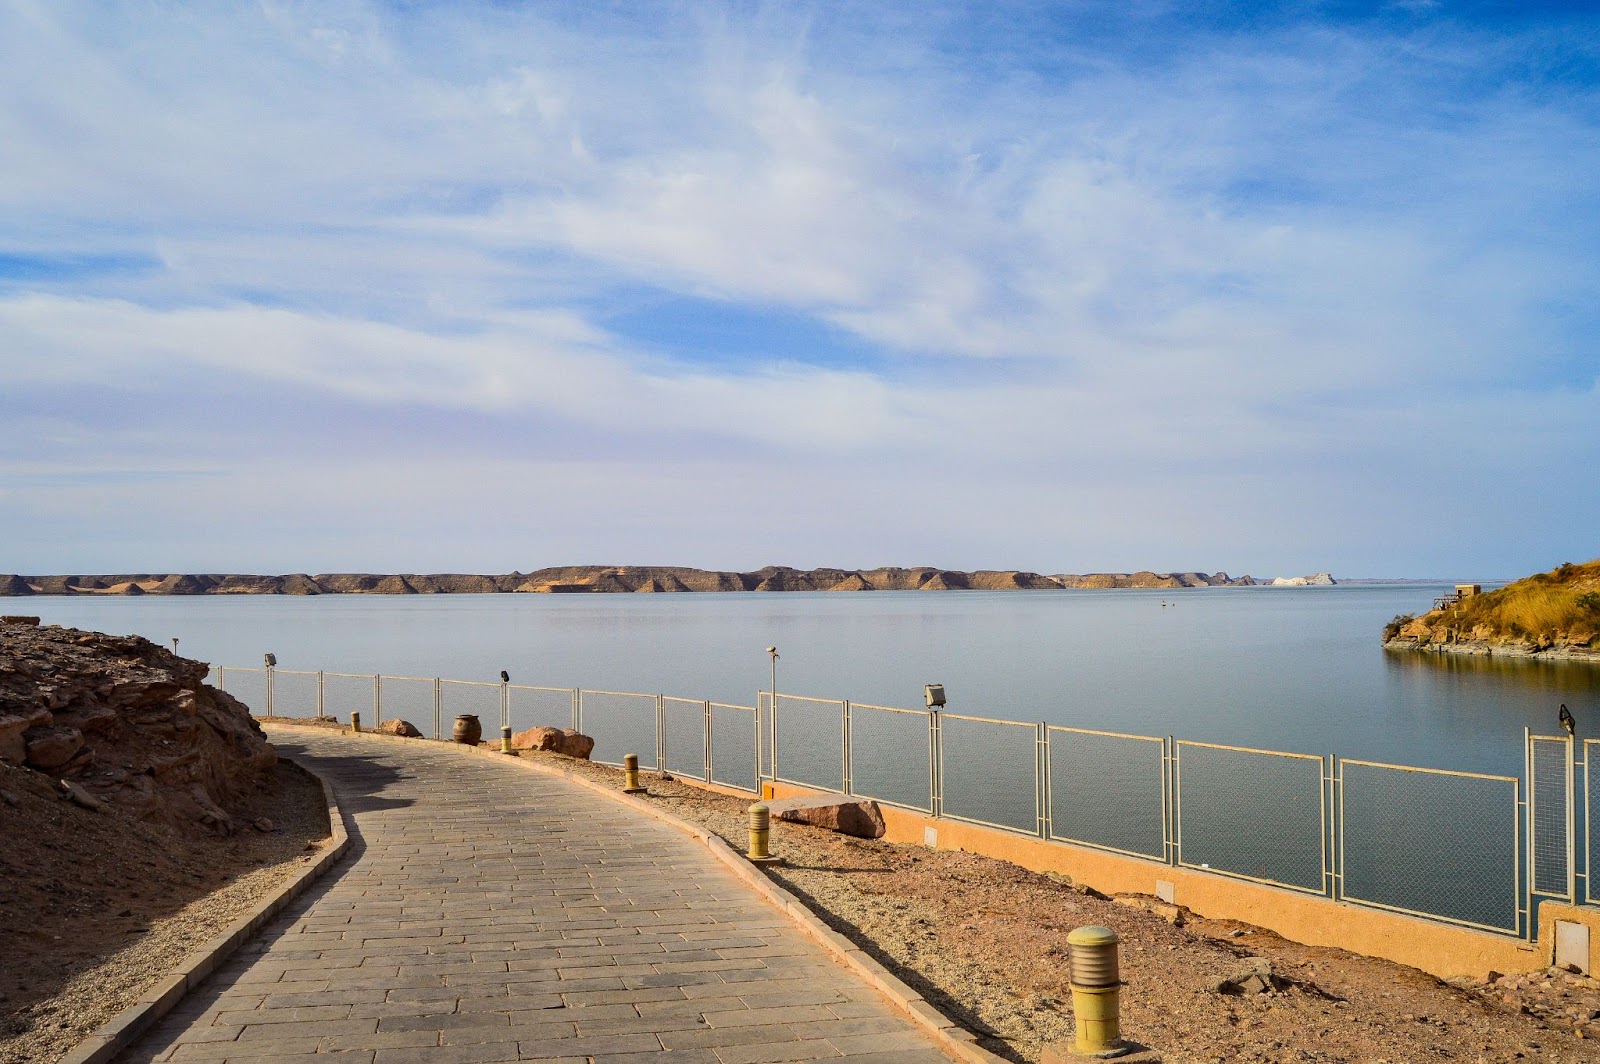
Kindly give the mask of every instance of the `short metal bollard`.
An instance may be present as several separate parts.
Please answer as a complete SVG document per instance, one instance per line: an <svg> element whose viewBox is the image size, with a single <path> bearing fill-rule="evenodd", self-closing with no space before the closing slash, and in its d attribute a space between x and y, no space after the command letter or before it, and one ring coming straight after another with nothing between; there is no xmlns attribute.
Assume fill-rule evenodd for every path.
<svg viewBox="0 0 1600 1064"><path fill-rule="evenodd" d="M505 754L510 754L514 753L512 742L512 729L510 725L506 725L501 728L501 752Z"/></svg>
<svg viewBox="0 0 1600 1064"><path fill-rule="evenodd" d="M1076 1030L1074 1048L1075 1054L1103 1058L1116 1057L1129 1052L1133 1047L1120 1038L1120 981L1118 958L1118 937L1113 929L1092 925L1076 929L1067 936L1070 949L1069 975Z"/></svg>
<svg viewBox="0 0 1600 1064"><path fill-rule="evenodd" d="M625 782L624 793L646 793L646 788L640 784L638 761L638 755L631 753L624 756Z"/></svg>
<svg viewBox="0 0 1600 1064"><path fill-rule="evenodd" d="M361 721L361 717L359 712L354 711L350 714L351 726L353 732L358 733L362 732Z"/></svg>
<svg viewBox="0 0 1600 1064"><path fill-rule="evenodd" d="M747 859L756 864L768 864L776 862L780 859L771 854L769 849L770 831L770 809L765 803L756 803L749 807L749 842Z"/></svg>

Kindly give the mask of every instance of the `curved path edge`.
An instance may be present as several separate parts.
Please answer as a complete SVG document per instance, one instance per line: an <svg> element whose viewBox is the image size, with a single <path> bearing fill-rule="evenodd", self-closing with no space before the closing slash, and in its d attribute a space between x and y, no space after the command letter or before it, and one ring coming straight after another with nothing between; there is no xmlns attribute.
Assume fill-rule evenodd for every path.
<svg viewBox="0 0 1600 1064"><path fill-rule="evenodd" d="M333 786L324 776L294 762L320 783L327 809L331 838L312 862L287 880L279 889L259 901L216 936L191 951L167 977L142 991L137 1000L91 1033L59 1059L58 1064L107 1064L181 1001L273 917L332 868L352 845Z"/></svg>
<svg viewBox="0 0 1600 1064"><path fill-rule="evenodd" d="M686 821L645 800L604 785L559 765L508 757L487 746L476 747L435 740L408 738L362 731L362 737L386 743L438 743L459 750L461 754L487 756L516 764L527 770L560 777L634 809L705 844L713 855L768 903L783 914L838 963L852 970L897 1010L932 1037L947 1054L969 1064L1008 1064L1012 1062L978 1045L976 1036L946 1016L849 938L833 930L805 904L750 863L719 836L706 827ZM262 725L269 731L279 729L289 732L324 730L276 723ZM99 1058L71 1064L101 1064Z"/></svg>

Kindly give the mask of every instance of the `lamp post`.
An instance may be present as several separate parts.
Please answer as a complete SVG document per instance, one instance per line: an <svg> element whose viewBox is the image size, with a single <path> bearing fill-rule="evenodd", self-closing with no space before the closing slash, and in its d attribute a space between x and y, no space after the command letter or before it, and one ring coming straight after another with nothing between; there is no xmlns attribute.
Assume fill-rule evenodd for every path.
<svg viewBox="0 0 1600 1064"><path fill-rule="evenodd" d="M777 776L776 756L777 742L776 663L779 657L778 649L774 646L768 646L765 651L770 655L771 669L771 678L769 692L769 773L775 783Z"/></svg>
<svg viewBox="0 0 1600 1064"><path fill-rule="evenodd" d="M178 655L179 638L177 637L172 637L171 639L173 655Z"/></svg>

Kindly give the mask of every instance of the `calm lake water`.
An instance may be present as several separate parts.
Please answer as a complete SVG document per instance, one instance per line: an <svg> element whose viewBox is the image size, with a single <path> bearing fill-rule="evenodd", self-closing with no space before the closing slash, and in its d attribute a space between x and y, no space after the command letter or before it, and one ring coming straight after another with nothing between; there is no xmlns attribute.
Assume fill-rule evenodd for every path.
<svg viewBox="0 0 1600 1064"><path fill-rule="evenodd" d="M1565 702L1579 718L1579 735L1600 735L1600 666L1511 662L1386 653L1380 647L1381 628L1394 614L1420 612L1444 586L1419 585L1033 592L367 596L285 597L41 597L10 603L8 611L38 612L47 622L179 642L182 653L217 665L260 666L264 650L276 653L280 668L495 680L503 667L519 683L649 692L749 705L769 684L768 644L780 647L780 692L920 708L924 682L944 683L952 712L1452 769L1521 775L1521 731L1555 732L1557 704Z"/></svg>

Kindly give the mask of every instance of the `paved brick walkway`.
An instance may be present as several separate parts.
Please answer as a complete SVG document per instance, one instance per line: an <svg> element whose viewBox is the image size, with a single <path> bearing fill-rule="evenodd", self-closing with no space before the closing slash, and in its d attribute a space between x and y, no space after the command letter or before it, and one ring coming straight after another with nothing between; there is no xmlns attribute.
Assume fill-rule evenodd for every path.
<svg viewBox="0 0 1600 1064"><path fill-rule="evenodd" d="M353 829L354 845L340 864L119 1060L262 1063L330 1056L339 1064L473 1064L521 1060L582 1064L744 1064L836 1058L855 1064L950 1064L934 1043L766 904L697 842L647 817L561 779L438 746L279 732L278 747L333 780Z"/></svg>

